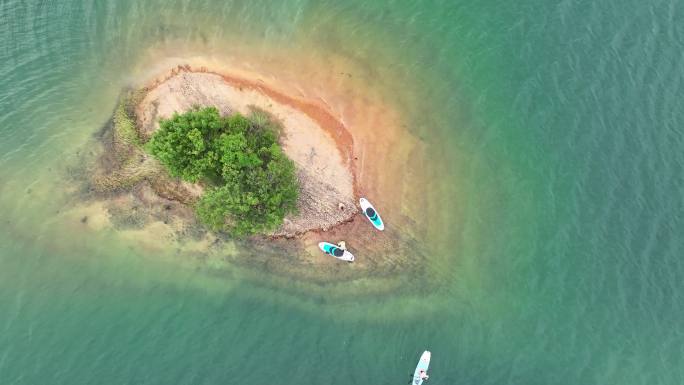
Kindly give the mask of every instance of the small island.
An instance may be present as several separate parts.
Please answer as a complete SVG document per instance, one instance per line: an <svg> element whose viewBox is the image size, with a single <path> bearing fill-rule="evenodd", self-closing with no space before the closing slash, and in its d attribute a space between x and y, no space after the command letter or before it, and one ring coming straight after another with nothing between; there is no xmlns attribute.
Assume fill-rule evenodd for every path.
<svg viewBox="0 0 684 385"><path fill-rule="evenodd" d="M318 111L308 111L282 95L266 92L257 85L236 83L236 80L203 69L195 70L182 65L144 88L124 93L115 112L109 129L103 136L105 150L92 174L91 188L98 193L106 194L124 190L135 191L148 202L147 213L166 223L182 221L186 224L196 220L209 229L235 236L265 235L291 237L311 231L328 230L339 224L349 222L357 212L351 150L352 141L342 124ZM118 212L130 217L129 208L112 206L109 210L114 216Z"/></svg>
<svg viewBox="0 0 684 385"><path fill-rule="evenodd" d="M179 264L207 270L218 275L235 273L235 269L267 284L299 290L291 284L307 281L326 286L356 281L356 293L396 292L402 288L404 277L413 276L426 269L426 251L416 239L426 231L407 202L424 202L413 194L422 175L407 174L405 161L423 165L422 144L399 124L395 110L377 107L383 100L357 97L352 108L297 93L296 87L282 87L277 81L263 82L259 74L236 71L214 72L202 66L183 65L144 79L122 92L111 116L82 151L78 164L68 170L65 181L73 193L73 206L62 214L78 229L102 230L146 255L173 259ZM363 216L357 203L363 195L375 200L389 226L380 233ZM342 263L320 251L317 243L324 241L336 243L342 239L357 257L353 264ZM337 294L348 295L349 286Z"/></svg>

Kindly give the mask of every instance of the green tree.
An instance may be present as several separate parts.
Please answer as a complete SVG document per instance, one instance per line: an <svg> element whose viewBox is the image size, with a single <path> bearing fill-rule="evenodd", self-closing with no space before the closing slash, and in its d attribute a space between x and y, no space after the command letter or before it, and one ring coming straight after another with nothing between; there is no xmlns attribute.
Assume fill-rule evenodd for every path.
<svg viewBox="0 0 684 385"><path fill-rule="evenodd" d="M274 230L281 224L285 215L295 211L299 188L294 164L282 151L278 143L280 128L263 112L255 112L248 118L238 114L223 118L215 107L192 110L160 122L160 128L147 145L148 150L165 165L171 174L191 182L203 182L208 188L197 204L196 211L200 220L214 230L223 230L239 236Z"/></svg>
<svg viewBox="0 0 684 385"><path fill-rule="evenodd" d="M147 145L148 150L160 160L167 168L171 175L175 176L194 183L205 178L212 182L217 182L217 172L219 168L218 155L213 150L213 140L223 130L224 122L216 108L192 109L182 115L176 114L170 119L160 121L160 128L153 136Z"/></svg>

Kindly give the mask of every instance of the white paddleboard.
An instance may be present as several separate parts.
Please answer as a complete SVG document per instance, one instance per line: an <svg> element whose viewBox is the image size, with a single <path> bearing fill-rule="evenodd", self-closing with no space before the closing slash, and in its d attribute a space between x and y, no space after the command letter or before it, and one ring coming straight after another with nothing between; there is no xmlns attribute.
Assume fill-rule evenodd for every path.
<svg viewBox="0 0 684 385"><path fill-rule="evenodd" d="M368 200L364 198L360 198L359 202L362 210L364 214L373 225L377 229L381 231L384 230L384 223L379 215L373 206Z"/></svg>
<svg viewBox="0 0 684 385"><path fill-rule="evenodd" d="M427 373L431 357L431 351L424 351L422 354L414 372L412 384L415 385L422 385L424 381L420 377L420 372L421 370Z"/></svg>
<svg viewBox="0 0 684 385"><path fill-rule="evenodd" d="M320 242L318 245L321 250L327 254L332 256L340 260L351 262L355 261L354 260L354 255L348 251L340 248L337 245L326 242Z"/></svg>

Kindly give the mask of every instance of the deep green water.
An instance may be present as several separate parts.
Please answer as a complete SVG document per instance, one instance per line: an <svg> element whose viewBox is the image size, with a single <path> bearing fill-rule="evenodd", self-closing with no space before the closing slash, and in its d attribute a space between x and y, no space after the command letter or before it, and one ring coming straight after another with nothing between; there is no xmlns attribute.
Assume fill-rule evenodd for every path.
<svg viewBox="0 0 684 385"><path fill-rule="evenodd" d="M430 384L684 384L684 128L684 5L674 1L496 1L390 2L286 1L275 5L268 1L37 2L8 0L0 6L0 384L403 384L423 349L433 351ZM425 188L440 206L444 229L432 229L421 242L436 242L428 261L432 273L405 284L417 293L341 299L323 288L310 295L239 274L215 275L198 266L184 266L122 242L114 231L85 232L66 225L57 213L70 202L63 175L92 136L108 119L120 91L144 65L146 51L178 41L220 53L240 41L263 53L274 47L318 55L339 54L374 75L368 81L404 110L412 132L426 141L440 178ZM429 290L419 291L421 279L430 279Z"/></svg>

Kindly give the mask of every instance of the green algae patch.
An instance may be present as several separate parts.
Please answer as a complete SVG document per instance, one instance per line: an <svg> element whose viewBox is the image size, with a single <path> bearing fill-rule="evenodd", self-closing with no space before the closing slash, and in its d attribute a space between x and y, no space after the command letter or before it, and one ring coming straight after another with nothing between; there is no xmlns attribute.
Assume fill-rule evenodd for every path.
<svg viewBox="0 0 684 385"><path fill-rule="evenodd" d="M109 195L132 190L141 183L145 183L150 186L159 197L187 204L195 203L202 190L182 183L169 175L162 165L145 151L145 147L137 128L136 123L135 107L145 94L145 89L132 92L126 92L121 96L105 129L101 139L104 150L92 172L89 183L89 190L97 194Z"/></svg>
<svg viewBox="0 0 684 385"><path fill-rule="evenodd" d="M139 137L136 129L135 122L129 111L132 110L132 105L136 99L132 96L122 100L117 106L114 112L113 117L114 131L115 139L119 145L126 145L139 148L142 144Z"/></svg>

